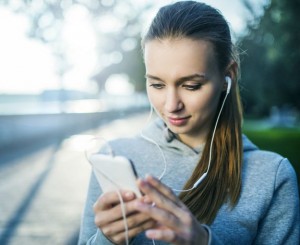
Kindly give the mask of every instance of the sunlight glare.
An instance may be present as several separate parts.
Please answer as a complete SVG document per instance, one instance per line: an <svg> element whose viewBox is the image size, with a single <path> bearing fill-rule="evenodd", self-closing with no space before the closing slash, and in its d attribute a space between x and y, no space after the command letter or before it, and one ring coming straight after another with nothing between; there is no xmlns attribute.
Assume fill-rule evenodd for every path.
<svg viewBox="0 0 300 245"><path fill-rule="evenodd" d="M29 25L28 20L25 16L18 14L14 14L6 9L0 9L0 14L5 21L0 21L0 32L2 33L0 41L0 65L1 69L0 82L0 93L39 93L45 89L43 88L56 88L58 85L58 80L55 74L54 60L48 47L37 40L28 39L26 35ZM11 23L8 26L7 23Z"/></svg>
<svg viewBox="0 0 300 245"><path fill-rule="evenodd" d="M134 92L134 88L133 84L129 82L129 77L125 74L113 74L115 75L111 75L107 80L105 84L105 89L108 94L115 95L129 95L133 93Z"/></svg>
<svg viewBox="0 0 300 245"><path fill-rule="evenodd" d="M71 89L86 90L90 82L89 78L94 71L98 60L95 50L96 46L96 37L91 23L92 19L90 17L88 10L83 6L78 4L74 4L67 12L65 17L66 19L63 30L63 39L65 43L67 59L71 69L67 70L63 78L63 84L64 88Z"/></svg>

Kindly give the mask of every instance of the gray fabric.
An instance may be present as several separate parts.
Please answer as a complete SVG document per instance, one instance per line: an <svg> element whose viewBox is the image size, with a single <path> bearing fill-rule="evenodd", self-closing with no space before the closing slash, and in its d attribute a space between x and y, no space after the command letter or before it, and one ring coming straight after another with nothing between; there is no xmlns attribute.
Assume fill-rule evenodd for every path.
<svg viewBox="0 0 300 245"><path fill-rule="evenodd" d="M211 244L299 244L299 201L296 174L289 161L278 154L259 150L247 137L243 135L244 159L242 171L242 190L239 202L233 209L224 204L210 228L212 239ZM201 154L203 146L192 149L181 142L170 132L166 129L162 121L158 119L142 132L146 136L157 142L165 154L168 170L161 181L173 189L181 189L191 174ZM158 177L162 173L164 166L161 154L157 146L141 137L137 137L116 140L110 143L116 154L125 156L133 161L139 176L143 177L148 173ZM102 192L93 174L91 176L87 199L83 214L79 240L78 244L111 244L94 224L94 216L92 206ZM154 244L149 240L142 233L131 240L131 244ZM156 241L155 245L162 245L167 243Z"/></svg>

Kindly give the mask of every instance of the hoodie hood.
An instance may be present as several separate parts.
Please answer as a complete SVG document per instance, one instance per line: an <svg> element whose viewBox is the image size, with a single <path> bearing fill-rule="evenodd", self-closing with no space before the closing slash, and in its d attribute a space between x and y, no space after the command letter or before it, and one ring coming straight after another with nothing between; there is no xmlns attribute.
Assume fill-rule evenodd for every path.
<svg viewBox="0 0 300 245"><path fill-rule="evenodd" d="M149 124L149 126L142 130L141 137L149 141L153 141L161 147L162 149L176 152L181 154L188 155L193 155L201 153L204 147L204 143L196 148L192 148L188 146L179 140L174 133L169 130L163 120L158 118ZM245 135L242 135L243 147L243 151L246 152L256 150L259 148L251 142Z"/></svg>
<svg viewBox="0 0 300 245"><path fill-rule="evenodd" d="M142 130L141 137L148 141L152 142L153 143L154 142L160 146L163 150L172 151L178 154L195 156L199 154L203 150L204 144L199 146L200 147L192 148L190 147L185 144L178 139L174 133L169 130L165 124L162 119L158 118L149 124L149 126Z"/></svg>
<svg viewBox="0 0 300 245"><path fill-rule="evenodd" d="M252 142L251 142L247 136L243 134L242 136L243 146L243 152L254 151L254 150L258 150L258 147Z"/></svg>

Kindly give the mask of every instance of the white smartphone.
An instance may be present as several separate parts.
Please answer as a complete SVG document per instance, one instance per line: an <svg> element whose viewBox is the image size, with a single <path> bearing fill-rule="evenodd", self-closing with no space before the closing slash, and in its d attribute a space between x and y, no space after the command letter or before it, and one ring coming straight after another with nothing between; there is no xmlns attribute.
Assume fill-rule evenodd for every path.
<svg viewBox="0 0 300 245"><path fill-rule="evenodd" d="M137 176L134 166L130 160L122 156L113 156L102 154L92 154L89 159L97 179L103 192L114 191L117 189L130 190L134 192L137 197L142 197L141 193L136 184L136 180Z"/></svg>

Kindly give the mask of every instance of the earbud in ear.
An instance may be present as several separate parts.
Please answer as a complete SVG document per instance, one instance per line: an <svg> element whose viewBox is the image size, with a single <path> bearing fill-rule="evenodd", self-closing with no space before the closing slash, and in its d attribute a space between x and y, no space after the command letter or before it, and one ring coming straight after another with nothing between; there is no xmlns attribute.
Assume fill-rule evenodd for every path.
<svg viewBox="0 0 300 245"><path fill-rule="evenodd" d="M231 87L232 81L230 77L228 76L225 77L225 78L227 85L227 89L226 93L229 94Z"/></svg>

